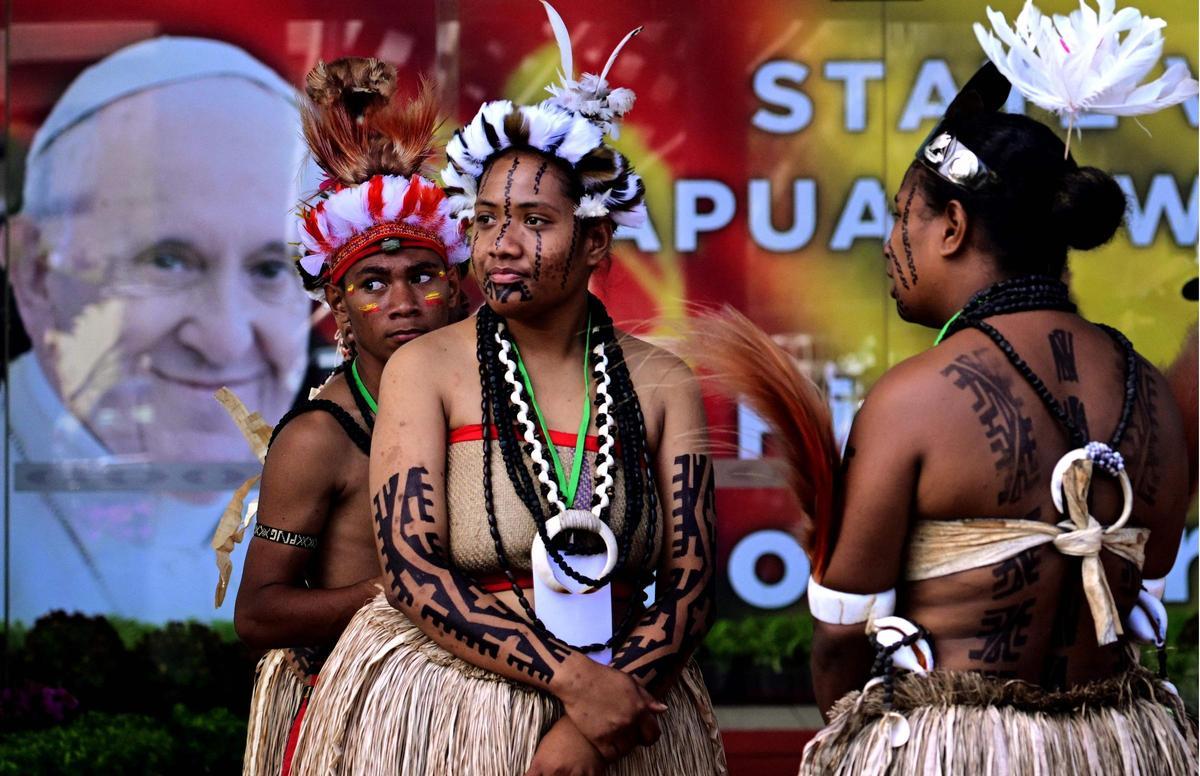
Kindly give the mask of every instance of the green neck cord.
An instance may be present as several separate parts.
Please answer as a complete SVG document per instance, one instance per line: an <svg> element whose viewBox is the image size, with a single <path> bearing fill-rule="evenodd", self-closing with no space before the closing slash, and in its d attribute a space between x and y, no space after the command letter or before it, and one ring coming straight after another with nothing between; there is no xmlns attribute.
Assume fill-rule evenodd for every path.
<svg viewBox="0 0 1200 776"><path fill-rule="evenodd" d="M378 408L377 403L366 387L359 373L357 366L357 359L352 362L351 371L357 389L369 408L373 413L378 414Z"/></svg>
<svg viewBox="0 0 1200 776"><path fill-rule="evenodd" d="M934 343L935 348L944 339L947 334L947 332L953 323L961 316L963 311L959 310L947 321L940 331Z"/></svg>
<svg viewBox="0 0 1200 776"><path fill-rule="evenodd" d="M514 338L513 349L516 356L517 365L533 408L554 467L555 476L563 496L563 502L568 509L573 508L580 478L583 461L585 441L591 418L590 383L589 379L591 316L589 311L585 341L584 366L584 399L580 425L577 436L570 478L566 479L557 449L551 439L549 430L536 399L531 379L522 359Z"/></svg>

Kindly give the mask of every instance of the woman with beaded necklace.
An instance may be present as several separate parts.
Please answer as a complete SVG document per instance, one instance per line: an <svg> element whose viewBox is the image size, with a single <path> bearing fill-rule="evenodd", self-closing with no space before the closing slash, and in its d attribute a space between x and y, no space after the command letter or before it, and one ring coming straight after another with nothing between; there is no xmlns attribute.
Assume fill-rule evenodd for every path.
<svg viewBox="0 0 1200 776"><path fill-rule="evenodd" d="M603 142L634 99L628 89L609 89L604 73L571 80L570 44L560 18L547 6L563 54L564 83L539 105L487 102L447 146L446 190L471 225L471 269L487 300L475 317L412 342L389 361L383 376L369 473L387 591L357 615L326 665L297 746L296 772L439 774L704 774L725 772L724 758L708 696L690 655L711 620L714 546L713 473L704 445L705 417L697 385L686 365L666 352L616 330L602 303L587 291L591 272L609 256L614 227L644 219L643 184L623 157ZM656 599L644 606L642 590L653 580Z"/></svg>
<svg viewBox="0 0 1200 776"><path fill-rule="evenodd" d="M900 316L941 331L935 347L892 368L876 383L856 419L845 454L839 522L818 526L808 601L814 616L813 675L819 703L831 722L806 748L801 774L964 773L1195 773L1196 731L1162 669L1166 619L1160 600L1165 576L1175 560L1187 510L1188 470L1179 415L1163 376L1136 353L1122 333L1081 317L1064 282L1068 249L1092 249L1110 240L1125 215L1125 198L1112 176L1077 164L1053 130L1027 117L999 112L1011 89L1031 68L1015 74L995 55L961 92L915 156L896 195L895 224L882 252ZM1178 101L1197 91L1185 72L1167 72L1160 93ZM1160 675L1141 668L1135 640L1155 642L1160 648ZM1083 49L1085 42L1064 32L1043 42L1051 56ZM1028 5L1017 28L1069 30L1074 19L1044 29Z"/></svg>

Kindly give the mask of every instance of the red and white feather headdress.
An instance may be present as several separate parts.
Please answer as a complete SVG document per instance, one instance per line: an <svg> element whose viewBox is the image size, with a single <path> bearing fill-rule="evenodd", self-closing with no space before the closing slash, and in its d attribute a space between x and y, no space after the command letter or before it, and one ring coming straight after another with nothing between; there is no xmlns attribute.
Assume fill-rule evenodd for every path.
<svg viewBox="0 0 1200 776"><path fill-rule="evenodd" d="M317 194L300 205L302 257L297 261L307 289L316 292L327 282L337 282L356 261L376 252L416 246L431 249L452 266L468 259L464 224L452 214L445 193L425 175L424 167L434 154L435 133L439 123L434 92L426 82L417 98L403 102L396 94L396 68L375 59L345 58L328 64L320 63L307 75L307 96L302 112L304 135L314 157L326 176Z"/></svg>

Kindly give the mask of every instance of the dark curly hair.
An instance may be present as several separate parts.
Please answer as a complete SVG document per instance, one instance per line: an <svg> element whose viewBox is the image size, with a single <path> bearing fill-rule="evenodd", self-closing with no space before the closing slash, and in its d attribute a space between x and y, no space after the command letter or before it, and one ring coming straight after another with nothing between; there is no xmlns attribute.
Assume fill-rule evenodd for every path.
<svg viewBox="0 0 1200 776"><path fill-rule="evenodd" d="M934 212L942 212L952 199L961 202L970 219L981 227L976 236L979 246L994 255L1001 271L1013 276L1034 274L1060 278L1065 267L1068 248L1087 250L1110 241L1123 220L1127 205L1124 194L1111 175L1095 167L1079 167L1071 156L1064 157L1064 143L1050 127L1023 115L998 112L986 112L948 118L940 126L977 155L998 177L997 183L970 192L939 177L920 162L914 162L915 183Z"/></svg>

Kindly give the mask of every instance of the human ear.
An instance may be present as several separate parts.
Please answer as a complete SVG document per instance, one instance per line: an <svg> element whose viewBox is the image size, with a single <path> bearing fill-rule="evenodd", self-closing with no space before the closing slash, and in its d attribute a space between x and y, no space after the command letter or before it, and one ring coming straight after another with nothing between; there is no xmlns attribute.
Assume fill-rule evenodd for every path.
<svg viewBox="0 0 1200 776"><path fill-rule="evenodd" d="M589 269L593 269L608 257L611 252L614 228L613 222L608 217L585 222L585 234L582 247L584 262Z"/></svg>
<svg viewBox="0 0 1200 776"><path fill-rule="evenodd" d="M959 253L967 244L968 216L961 202L957 200L951 200L947 205L942 215L942 230L939 248L940 254L944 257L949 257Z"/></svg>
<svg viewBox="0 0 1200 776"><path fill-rule="evenodd" d="M349 326L349 316L347 310L345 298L345 292L338 284L332 283L327 283L324 287L325 299L333 315L339 329L343 329Z"/></svg>

